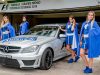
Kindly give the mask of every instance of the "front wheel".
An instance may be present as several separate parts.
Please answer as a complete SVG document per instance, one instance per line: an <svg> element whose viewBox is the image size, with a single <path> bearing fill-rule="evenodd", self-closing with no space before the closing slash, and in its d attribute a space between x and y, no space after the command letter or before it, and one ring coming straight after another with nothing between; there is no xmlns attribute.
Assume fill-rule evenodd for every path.
<svg viewBox="0 0 100 75"><path fill-rule="evenodd" d="M49 48L45 50L42 56L41 60L40 69L42 70L46 70L50 69L53 63L53 56L52 52Z"/></svg>

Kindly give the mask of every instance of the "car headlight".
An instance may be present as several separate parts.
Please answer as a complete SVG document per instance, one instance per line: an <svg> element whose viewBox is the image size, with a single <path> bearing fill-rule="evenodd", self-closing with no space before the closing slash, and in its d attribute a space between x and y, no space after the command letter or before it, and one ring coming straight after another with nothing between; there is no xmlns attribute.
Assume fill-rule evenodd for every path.
<svg viewBox="0 0 100 75"><path fill-rule="evenodd" d="M20 52L23 53L29 53L34 52L38 50L39 50L39 46L38 45L36 46L31 46L26 48L22 48L24 49Z"/></svg>

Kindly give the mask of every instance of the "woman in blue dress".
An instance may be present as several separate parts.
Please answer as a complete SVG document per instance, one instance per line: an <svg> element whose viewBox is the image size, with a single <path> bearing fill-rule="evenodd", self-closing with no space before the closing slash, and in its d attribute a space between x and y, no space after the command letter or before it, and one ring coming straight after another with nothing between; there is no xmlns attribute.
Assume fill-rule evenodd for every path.
<svg viewBox="0 0 100 75"><path fill-rule="evenodd" d="M22 18L23 22L20 24L19 35L23 35L27 33L28 31L29 24L26 18L26 16L22 16L24 17Z"/></svg>
<svg viewBox="0 0 100 75"><path fill-rule="evenodd" d="M82 26L80 34L80 52L79 50L80 55L83 60L86 67L85 68L83 71L85 73L92 73L93 72L92 68L93 62L93 58L95 58L99 56L100 54L100 45L99 47L100 43L100 30L99 26L95 20L95 12L93 11L92 11L88 12L88 13L86 21L82 24ZM86 51L87 52L89 60L87 58L85 55Z"/></svg>
<svg viewBox="0 0 100 75"><path fill-rule="evenodd" d="M15 37L15 30L13 26L11 24L9 20L8 16L5 15L3 18L1 25L0 33L1 35L1 40L3 40L13 37Z"/></svg>
<svg viewBox="0 0 100 75"><path fill-rule="evenodd" d="M63 31L65 31L66 35L66 50L70 52L71 54L71 59L68 60L68 64L69 63L77 62L79 58L77 55L77 49L79 40L78 39L78 27L77 29L78 23L76 23L74 16L70 15L72 16L69 16L69 21L66 25L66 29L62 29L61 27L59 28Z"/></svg>

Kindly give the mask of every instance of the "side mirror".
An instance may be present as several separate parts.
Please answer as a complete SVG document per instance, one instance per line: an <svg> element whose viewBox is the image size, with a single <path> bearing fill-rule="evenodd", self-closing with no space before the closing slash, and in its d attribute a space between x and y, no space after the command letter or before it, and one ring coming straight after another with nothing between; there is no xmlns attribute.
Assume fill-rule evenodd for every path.
<svg viewBox="0 0 100 75"><path fill-rule="evenodd" d="M61 38L65 38L67 36L64 34L60 34L59 37Z"/></svg>

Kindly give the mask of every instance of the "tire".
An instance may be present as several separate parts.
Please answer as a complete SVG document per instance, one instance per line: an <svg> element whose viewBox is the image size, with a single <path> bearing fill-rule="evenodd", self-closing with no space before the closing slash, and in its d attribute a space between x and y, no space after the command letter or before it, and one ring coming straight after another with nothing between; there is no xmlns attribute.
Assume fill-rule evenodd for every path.
<svg viewBox="0 0 100 75"><path fill-rule="evenodd" d="M46 70L50 69L53 63L53 55L51 49L50 50L49 48L45 50L42 56L40 66L41 71L42 70Z"/></svg>

